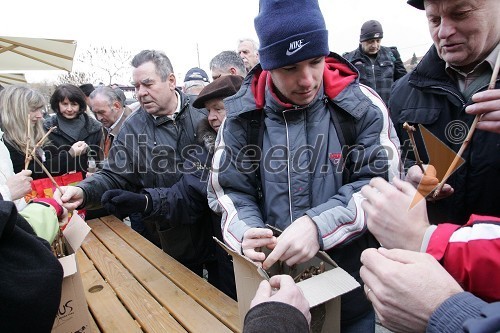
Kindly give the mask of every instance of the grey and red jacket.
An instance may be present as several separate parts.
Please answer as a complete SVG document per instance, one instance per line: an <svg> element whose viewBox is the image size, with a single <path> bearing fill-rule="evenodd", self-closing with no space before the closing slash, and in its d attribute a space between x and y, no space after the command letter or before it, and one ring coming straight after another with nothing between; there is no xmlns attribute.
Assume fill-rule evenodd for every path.
<svg viewBox="0 0 500 333"><path fill-rule="evenodd" d="M271 76L257 65L246 77L238 93L224 100L227 116L219 132L208 187L209 204L213 210L222 213L221 225L224 241L235 250L240 251L244 232L250 228L264 228L266 223L283 230L297 219L307 214L315 223L318 229L320 247L328 252L336 262L354 276L359 279L360 253L371 245L366 226L365 215L360 204L362 200L359 190L372 178L378 176L388 179L398 175L399 159L398 150L399 144L384 104L370 89L359 85L356 70L342 57L332 53L326 59L323 83L316 98L308 105L299 107L281 102L273 91ZM342 174L342 149L327 104L333 102L345 110L353 117L358 146L347 156L356 167L347 184L343 185ZM259 164L260 179L263 197L259 198L256 176L241 154L247 144L247 114L260 109L264 112L264 131L262 141L262 158ZM341 306L346 312L353 311L342 318L352 319L361 313L354 313L363 308L366 298L361 294L352 299L352 305Z"/></svg>
<svg viewBox="0 0 500 333"><path fill-rule="evenodd" d="M417 130L414 135L418 152L424 163L434 164L429 159L418 125L421 124L437 138L453 151L458 152L468 130L473 122L474 115L465 114L465 107L472 103L471 99L464 97L457 87L457 83L445 72L446 63L438 57L436 49L433 45L414 70L395 83L389 106L392 119L402 145L402 156L406 166L413 164L415 159L409 141L408 135L402 127L405 122L415 126ZM491 216L500 216L500 197L497 192L500 187L500 134L481 130L476 130L469 145L462 156L466 161L446 182L454 188L454 193L448 198L428 203L427 208L430 222L435 224L444 221L464 225L472 214ZM489 75L486 83L476 88L474 92L487 90ZM500 79L497 79L496 88L500 88Z"/></svg>

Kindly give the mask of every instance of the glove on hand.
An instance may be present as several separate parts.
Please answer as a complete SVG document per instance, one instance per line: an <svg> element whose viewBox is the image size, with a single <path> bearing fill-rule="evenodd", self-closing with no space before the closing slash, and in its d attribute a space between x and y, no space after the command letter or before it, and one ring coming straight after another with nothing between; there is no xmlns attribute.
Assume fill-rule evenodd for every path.
<svg viewBox="0 0 500 333"><path fill-rule="evenodd" d="M140 194L118 189L109 190L104 193L101 199L101 204L109 213L114 215L120 219L122 219L136 212L144 214L149 214L152 209L152 199L149 194Z"/></svg>

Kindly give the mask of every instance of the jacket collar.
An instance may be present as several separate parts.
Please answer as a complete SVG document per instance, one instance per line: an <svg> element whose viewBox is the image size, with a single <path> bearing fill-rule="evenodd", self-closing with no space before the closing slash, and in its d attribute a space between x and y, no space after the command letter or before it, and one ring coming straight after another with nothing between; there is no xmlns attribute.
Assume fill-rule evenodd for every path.
<svg viewBox="0 0 500 333"><path fill-rule="evenodd" d="M291 108L295 106L288 103L281 102L273 90L272 79L268 72L263 70L258 63L249 73L245 79L239 91L234 95L225 99L224 102L229 116L237 116L250 111L263 108L266 104L266 99L271 97L273 100L267 102L271 102L275 105L279 105L281 109ZM323 76L323 83L324 93L329 99L333 99L349 85L353 82L358 81L358 73L354 66L345 59L334 53L330 53L325 60L325 68Z"/></svg>
<svg viewBox="0 0 500 333"><path fill-rule="evenodd" d="M446 65L445 61L440 58L434 45L432 45L429 50L416 67L410 74L409 79L410 84L420 88L427 87L433 85L443 85L443 83L455 89L456 85L450 76L445 72Z"/></svg>

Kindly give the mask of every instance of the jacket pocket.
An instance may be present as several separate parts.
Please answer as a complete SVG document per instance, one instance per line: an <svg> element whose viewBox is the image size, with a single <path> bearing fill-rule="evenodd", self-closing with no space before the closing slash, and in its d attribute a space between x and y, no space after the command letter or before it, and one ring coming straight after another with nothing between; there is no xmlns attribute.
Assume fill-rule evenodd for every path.
<svg viewBox="0 0 500 333"><path fill-rule="evenodd" d="M411 123L426 124L426 125L435 123L438 119L442 109L440 108L435 108L417 107L419 108L404 109L400 114L398 121L398 123L402 123L406 122Z"/></svg>

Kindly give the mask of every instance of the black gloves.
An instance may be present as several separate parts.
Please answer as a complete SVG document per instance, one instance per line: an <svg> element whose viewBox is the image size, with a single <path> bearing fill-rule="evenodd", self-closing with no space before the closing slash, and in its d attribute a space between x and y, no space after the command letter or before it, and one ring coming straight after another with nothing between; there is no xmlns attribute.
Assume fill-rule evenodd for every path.
<svg viewBox="0 0 500 333"><path fill-rule="evenodd" d="M109 190L104 193L101 199L101 204L109 213L114 215L120 219L122 219L128 216L132 213L138 212L146 215L150 213L152 209L152 199L150 195L146 193L142 193L140 194L118 189Z"/></svg>

